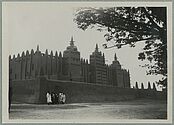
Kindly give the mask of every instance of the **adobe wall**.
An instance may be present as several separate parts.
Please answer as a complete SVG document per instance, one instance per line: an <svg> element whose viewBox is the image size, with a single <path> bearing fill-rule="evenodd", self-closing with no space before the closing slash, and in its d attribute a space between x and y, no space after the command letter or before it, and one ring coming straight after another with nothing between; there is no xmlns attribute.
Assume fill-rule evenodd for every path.
<svg viewBox="0 0 174 125"><path fill-rule="evenodd" d="M47 91L53 92L57 93L62 92L66 94L66 102L68 103L72 103L79 102L77 103L84 102L108 102L121 101L141 98L158 99L165 99L167 98L166 93L164 93L152 90L131 89L129 88L121 88L110 86L101 86L100 84L88 83L77 82L69 81L53 80L47 79L44 77L38 77L38 78L30 80L18 80L12 81L12 96L12 103L46 103L46 95Z"/></svg>
<svg viewBox="0 0 174 125"><path fill-rule="evenodd" d="M32 79L28 80L16 80L12 81L12 103L39 103L39 97L40 87L38 83L39 83L39 79Z"/></svg>
<svg viewBox="0 0 174 125"><path fill-rule="evenodd" d="M54 92L58 93L61 92L65 93L67 98L67 103L78 102L110 102L122 100L126 100L135 99L136 97L136 93L137 91L135 89L119 88L108 86L103 86L90 83L85 83L69 81L51 80L49 80L43 77L40 81L41 90L40 91L40 102L42 103L46 103L46 93L47 91Z"/></svg>
<svg viewBox="0 0 174 125"><path fill-rule="evenodd" d="M157 91L153 89L148 90L150 89L145 89L141 90L143 89L138 89L137 92L136 97L139 98L153 99L160 100L167 100L167 92Z"/></svg>

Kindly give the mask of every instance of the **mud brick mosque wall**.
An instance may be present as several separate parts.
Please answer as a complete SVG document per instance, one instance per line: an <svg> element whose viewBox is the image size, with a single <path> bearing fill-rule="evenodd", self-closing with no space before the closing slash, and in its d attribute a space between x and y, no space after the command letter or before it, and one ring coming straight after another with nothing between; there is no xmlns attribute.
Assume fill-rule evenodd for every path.
<svg viewBox="0 0 174 125"><path fill-rule="evenodd" d="M42 103L46 103L46 92L53 92L57 93L62 92L66 94L67 102L67 103L82 102L110 102L128 100L140 98L162 99L166 99L166 94L157 91L136 89L128 88L120 88L107 85L94 84L70 81L53 80L45 78L46 77L38 77L38 78L30 80L23 80L13 81L13 90L12 103Z"/></svg>
<svg viewBox="0 0 174 125"><path fill-rule="evenodd" d="M40 96L40 102L45 104L46 100L45 96L47 91L52 92L58 93L61 92L65 93L67 98L67 103L78 102L95 102L112 101L125 100L132 99L136 97L135 94L136 91L132 90L134 89L120 88L116 88L116 87L97 84L86 83L69 81L51 80L46 79L42 78L41 81L40 86L43 86L41 87Z"/></svg>
<svg viewBox="0 0 174 125"><path fill-rule="evenodd" d="M38 80L40 79L30 79L28 80L16 80L12 81L12 102L15 103L39 103L39 99L40 87L38 83L40 82Z"/></svg>

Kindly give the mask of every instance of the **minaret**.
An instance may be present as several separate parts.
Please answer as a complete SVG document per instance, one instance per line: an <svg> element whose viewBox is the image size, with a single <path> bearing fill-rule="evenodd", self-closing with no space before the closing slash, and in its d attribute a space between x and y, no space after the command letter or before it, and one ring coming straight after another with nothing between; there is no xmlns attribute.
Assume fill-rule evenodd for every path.
<svg viewBox="0 0 174 125"><path fill-rule="evenodd" d="M128 75L130 75L129 70L128 71Z"/></svg>
<svg viewBox="0 0 174 125"><path fill-rule="evenodd" d="M35 50L31 49L31 55L34 55L34 51Z"/></svg>
<svg viewBox="0 0 174 125"><path fill-rule="evenodd" d="M45 72L45 75L48 75L48 50L46 48L45 55L46 61L46 65L45 70L46 68Z"/></svg>
<svg viewBox="0 0 174 125"><path fill-rule="evenodd" d="M13 59L15 59L15 55L13 55Z"/></svg>
<svg viewBox="0 0 174 125"><path fill-rule="evenodd" d="M74 46L74 42L75 42L73 39L73 35L71 38L70 45L73 46Z"/></svg>
<svg viewBox="0 0 174 125"><path fill-rule="evenodd" d="M58 71L59 67L58 56L58 52L56 51L55 55L56 67L56 71L57 77L58 79L58 75L59 69Z"/></svg>
<svg viewBox="0 0 174 125"><path fill-rule="evenodd" d="M20 54L18 52L17 58L19 59L20 58Z"/></svg>
<svg viewBox="0 0 174 125"><path fill-rule="evenodd" d="M11 55L9 55L9 62L11 59Z"/></svg>
<svg viewBox="0 0 174 125"><path fill-rule="evenodd" d="M127 81L129 85L129 87L131 87L130 82L130 74L128 69L128 81Z"/></svg>
<svg viewBox="0 0 174 125"><path fill-rule="evenodd" d="M154 82L153 85L153 90L157 91L155 84Z"/></svg>
<svg viewBox="0 0 174 125"><path fill-rule="evenodd" d="M121 70L121 66L120 63L117 58L116 54L115 52L114 59L114 60L111 65L114 65L112 66L117 67L115 68Z"/></svg>
<svg viewBox="0 0 174 125"><path fill-rule="evenodd" d="M151 86L149 81L148 84L148 89L151 90Z"/></svg>
<svg viewBox="0 0 174 125"><path fill-rule="evenodd" d="M62 76L62 71L63 67L62 64L63 66L62 61L62 54L63 53L59 52L59 71Z"/></svg>
<svg viewBox="0 0 174 125"><path fill-rule="evenodd" d="M45 55L49 56L48 55L48 50L46 49Z"/></svg>
<svg viewBox="0 0 174 125"><path fill-rule="evenodd" d="M55 73L54 72L53 64L54 66L53 61L53 53L52 49L50 54L51 60L51 67L50 65L51 70L50 73L51 75Z"/></svg>
<svg viewBox="0 0 174 125"><path fill-rule="evenodd" d="M105 66L105 56L103 52L103 63Z"/></svg>
<svg viewBox="0 0 174 125"><path fill-rule="evenodd" d="M80 53L77 49L77 48L74 44L75 40L74 42L73 37L72 35L70 42L70 44L63 53L63 58L66 59L65 62L67 64L64 64L64 74L68 75L69 76L69 80L72 81L80 81L81 77L80 73L81 69L81 64L80 66L81 62L80 57ZM74 70L75 69L77 70Z"/></svg>
<svg viewBox="0 0 174 125"><path fill-rule="evenodd" d="M39 52L39 45L37 45L37 52Z"/></svg>
<svg viewBox="0 0 174 125"><path fill-rule="evenodd" d="M26 56L29 56L29 51L27 49L26 54Z"/></svg>
<svg viewBox="0 0 174 125"><path fill-rule="evenodd" d="M34 75L40 75L41 73L40 69L41 71L41 61L42 63L41 56L42 56L40 50L39 49L39 45L37 45L37 48L35 53L37 54L35 55L37 58L36 62L35 63L36 67L35 65L36 68L35 69L36 74Z"/></svg>
<svg viewBox="0 0 174 125"><path fill-rule="evenodd" d="M86 64L88 64L88 60L86 59L85 63L86 61Z"/></svg>
<svg viewBox="0 0 174 125"><path fill-rule="evenodd" d="M98 52L98 44L96 44L95 52Z"/></svg>
<svg viewBox="0 0 174 125"><path fill-rule="evenodd" d="M59 57L62 58L62 55L60 51L59 53Z"/></svg>
<svg viewBox="0 0 174 125"><path fill-rule="evenodd" d="M117 61L117 57L115 52L114 60Z"/></svg>
<svg viewBox="0 0 174 125"><path fill-rule="evenodd" d="M103 55L101 51L99 52L98 44L97 43L94 51L94 53L93 51L91 55L90 56L90 66L94 68L90 68L91 82L94 83L101 84L105 84L107 83L106 70L105 64L104 53Z"/></svg>
<svg viewBox="0 0 174 125"><path fill-rule="evenodd" d="M136 81L135 88L138 89L139 89L138 84Z"/></svg>
<svg viewBox="0 0 174 125"><path fill-rule="evenodd" d="M53 51L51 50L50 56L53 57Z"/></svg>
<svg viewBox="0 0 174 125"><path fill-rule="evenodd" d="M55 55L55 57L58 57L58 52L56 50Z"/></svg>
<svg viewBox="0 0 174 125"><path fill-rule="evenodd" d="M24 50L22 53L22 57L24 57L25 55ZM23 59L24 58L22 58L22 59Z"/></svg>
<svg viewBox="0 0 174 125"><path fill-rule="evenodd" d="M144 85L145 84L141 83L141 89L144 89Z"/></svg>

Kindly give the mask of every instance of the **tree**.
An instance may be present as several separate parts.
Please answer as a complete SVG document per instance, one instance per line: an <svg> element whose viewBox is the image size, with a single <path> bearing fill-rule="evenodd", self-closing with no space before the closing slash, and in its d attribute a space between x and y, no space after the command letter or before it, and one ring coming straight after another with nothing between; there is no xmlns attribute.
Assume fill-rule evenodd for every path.
<svg viewBox="0 0 174 125"><path fill-rule="evenodd" d="M74 20L77 24L78 28L85 30L88 28L94 28L100 31L106 31L106 34L104 36L107 42L103 45L106 49L114 47L121 48L126 45L130 45L130 47L135 47L136 43L144 42L143 51L138 54L138 59L143 61L147 60L151 63L147 63L141 67L147 67L147 75L157 75L159 74L163 76L163 79L159 83L166 87L166 82L162 82L167 80L167 35L166 12L166 7L111 7L107 8L81 8L76 12ZM114 46L109 46L109 43L114 41Z"/></svg>

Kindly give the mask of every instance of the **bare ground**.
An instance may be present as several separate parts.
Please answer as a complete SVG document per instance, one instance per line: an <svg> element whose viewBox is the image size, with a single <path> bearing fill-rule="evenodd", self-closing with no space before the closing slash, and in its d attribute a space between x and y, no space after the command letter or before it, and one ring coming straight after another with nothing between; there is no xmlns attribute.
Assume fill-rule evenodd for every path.
<svg viewBox="0 0 174 125"><path fill-rule="evenodd" d="M57 119L60 121L68 120L73 121L79 120L79 119L83 121L107 121L119 119L167 119L167 105L166 101L152 100L133 100L131 101L116 102L104 103L81 103L65 104L51 105L23 104L12 104L11 113L10 111L9 118L12 119Z"/></svg>

